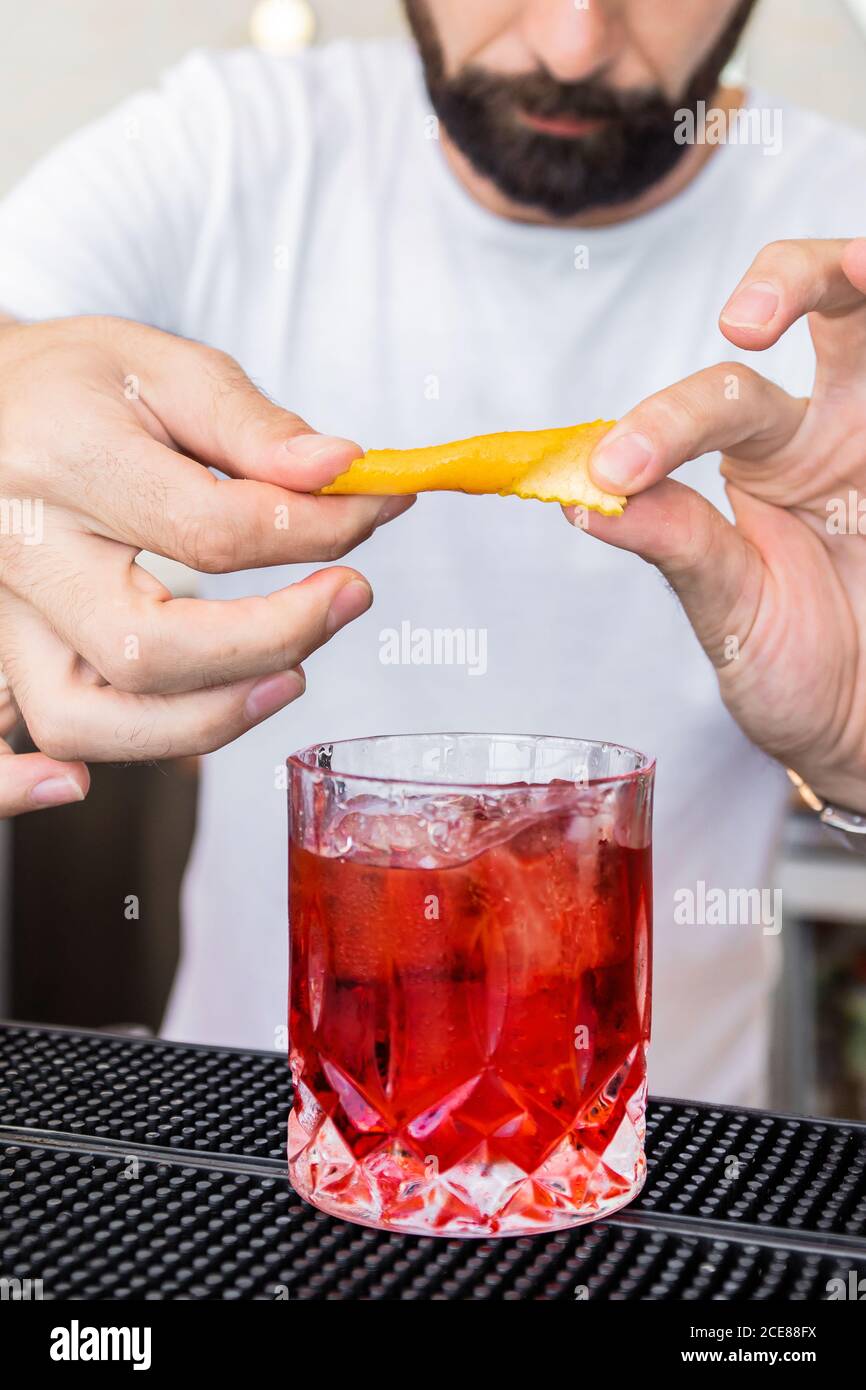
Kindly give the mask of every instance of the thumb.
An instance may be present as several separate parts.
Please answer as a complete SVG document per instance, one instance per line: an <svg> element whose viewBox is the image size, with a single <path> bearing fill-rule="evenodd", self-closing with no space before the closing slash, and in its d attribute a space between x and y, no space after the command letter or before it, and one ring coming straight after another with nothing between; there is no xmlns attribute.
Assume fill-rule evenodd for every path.
<svg viewBox="0 0 866 1390"><path fill-rule="evenodd" d="M84 763L62 763L38 753L16 755L5 741L0 738L0 820L30 811L82 801L89 790L89 774Z"/></svg>
<svg viewBox="0 0 866 1390"><path fill-rule="evenodd" d="M16 754L4 738L0 737L0 820L25 812L83 800L89 788L89 774L85 764L59 762L40 753ZM18 722L18 713L5 677L0 671L0 734L10 733Z"/></svg>
<svg viewBox="0 0 866 1390"><path fill-rule="evenodd" d="M728 664L727 647L730 637L737 637L741 646L753 626L760 598L763 564L757 550L707 499L684 484L666 478L647 491L631 497L622 517L605 517L581 508L565 508L567 518L575 525L607 543L636 554L657 567L678 595L697 637L717 668Z"/></svg>
<svg viewBox="0 0 866 1390"><path fill-rule="evenodd" d="M234 359L219 350L144 327L124 347L124 373L136 377L141 401L185 453L236 478L256 479L299 491L314 491L337 478L363 451L355 442L318 433L298 415L277 405L258 389ZM141 361L132 364L128 357L137 352Z"/></svg>

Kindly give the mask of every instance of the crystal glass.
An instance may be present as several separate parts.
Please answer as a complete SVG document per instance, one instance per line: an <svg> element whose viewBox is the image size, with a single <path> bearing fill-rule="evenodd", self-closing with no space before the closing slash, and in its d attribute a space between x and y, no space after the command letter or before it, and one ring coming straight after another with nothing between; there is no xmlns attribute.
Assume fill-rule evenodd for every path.
<svg viewBox="0 0 866 1390"><path fill-rule="evenodd" d="M310 747L289 758L290 1047L295 1093L288 1131L289 1176L299 1195L332 1215L397 1232L456 1237L533 1234L575 1225L611 1213L634 1197L643 1183L647 1045L650 1027L652 759L620 745L565 738L460 733L378 737Z"/></svg>

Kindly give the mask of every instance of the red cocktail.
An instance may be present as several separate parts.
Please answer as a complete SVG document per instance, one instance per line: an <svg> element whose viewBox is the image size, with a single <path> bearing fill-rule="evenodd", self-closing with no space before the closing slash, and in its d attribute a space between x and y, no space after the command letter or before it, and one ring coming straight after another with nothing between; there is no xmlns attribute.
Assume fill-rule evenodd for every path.
<svg viewBox="0 0 866 1390"><path fill-rule="evenodd" d="M290 1175L299 1194L334 1215L394 1230L460 1236L539 1233L593 1219L621 1206L639 1191L644 1172L645 1057L650 1022L651 816L652 762L616 745L505 736L441 735L360 740L306 751L290 760L291 1061L297 1092L289 1124Z"/></svg>

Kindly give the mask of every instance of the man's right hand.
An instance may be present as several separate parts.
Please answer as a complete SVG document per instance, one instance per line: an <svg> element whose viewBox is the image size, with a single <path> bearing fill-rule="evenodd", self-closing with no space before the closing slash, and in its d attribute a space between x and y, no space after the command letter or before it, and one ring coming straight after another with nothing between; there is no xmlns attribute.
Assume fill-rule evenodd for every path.
<svg viewBox="0 0 866 1390"><path fill-rule="evenodd" d="M87 316L32 325L0 323L0 666L36 745L46 757L66 765L81 797L87 782L78 760L130 761L202 753L222 746L303 693L302 659L371 605L371 589L361 575L343 566L327 568L272 594L222 601L176 598L135 560L146 549L208 573L340 558L414 500L309 495L341 473L361 450L353 442L317 435L302 420L265 399L231 357L217 351L126 320ZM23 808L2 795L15 757L0 757L0 814ZM217 480L207 465L230 476Z"/></svg>

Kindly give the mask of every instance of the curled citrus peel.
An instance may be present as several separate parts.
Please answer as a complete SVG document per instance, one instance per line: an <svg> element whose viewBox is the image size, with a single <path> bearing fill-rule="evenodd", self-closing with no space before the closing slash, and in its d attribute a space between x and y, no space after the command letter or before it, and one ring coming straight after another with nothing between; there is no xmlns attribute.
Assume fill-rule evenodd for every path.
<svg viewBox="0 0 866 1390"><path fill-rule="evenodd" d="M335 481L320 490L325 494L398 495L437 490L459 491L472 494L499 494L587 508L612 516L622 515L626 499L600 490L590 478L588 464L595 447L614 422L601 420L565 428L495 433L424 448L400 450L374 449L357 459Z"/></svg>

